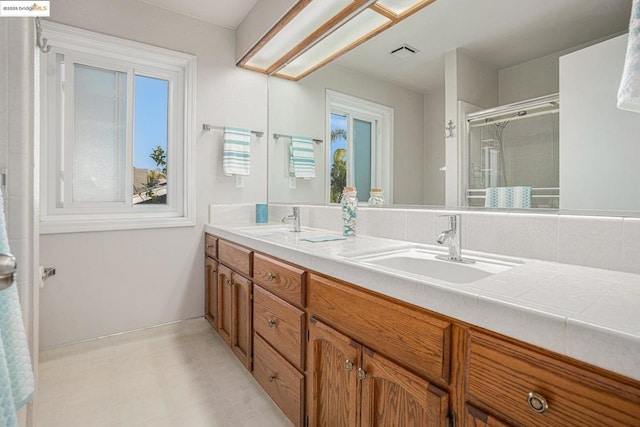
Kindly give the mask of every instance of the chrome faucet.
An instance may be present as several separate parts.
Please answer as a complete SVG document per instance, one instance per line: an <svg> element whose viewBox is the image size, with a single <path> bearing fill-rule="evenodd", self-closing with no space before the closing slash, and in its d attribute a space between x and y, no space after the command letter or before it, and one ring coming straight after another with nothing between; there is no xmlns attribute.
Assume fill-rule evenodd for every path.
<svg viewBox="0 0 640 427"><path fill-rule="evenodd" d="M451 261L462 262L463 260L461 256L461 232L460 227L461 219L461 215L456 214L454 215L440 215L443 217L448 217L449 221L449 229L444 231L438 236L437 241L438 244L443 244L447 245L449 249L449 253L448 257L442 257L445 259Z"/></svg>
<svg viewBox="0 0 640 427"><path fill-rule="evenodd" d="M282 223L286 223L291 222L293 225L293 232L299 232L301 231L300 220L300 208L298 207L293 207L293 214L282 218Z"/></svg>

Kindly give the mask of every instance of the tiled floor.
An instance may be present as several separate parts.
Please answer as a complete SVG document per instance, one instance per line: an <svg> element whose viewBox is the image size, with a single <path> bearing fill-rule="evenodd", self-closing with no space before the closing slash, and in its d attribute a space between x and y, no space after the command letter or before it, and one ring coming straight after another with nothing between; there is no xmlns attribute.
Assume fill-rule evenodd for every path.
<svg viewBox="0 0 640 427"><path fill-rule="evenodd" d="M204 319L194 319L189 321L44 351L40 354L39 384L36 411L38 427L110 427L131 426L176 427L252 426L269 427L291 426L290 423Z"/></svg>

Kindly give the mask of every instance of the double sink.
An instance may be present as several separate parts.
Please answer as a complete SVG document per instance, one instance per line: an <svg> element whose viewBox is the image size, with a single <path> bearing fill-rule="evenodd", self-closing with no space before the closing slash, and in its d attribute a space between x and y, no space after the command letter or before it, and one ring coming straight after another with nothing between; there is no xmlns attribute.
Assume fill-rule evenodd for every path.
<svg viewBox="0 0 640 427"><path fill-rule="evenodd" d="M403 275L418 276L427 280L432 279L457 284L468 284L505 271L524 263L518 260L480 256L464 257L464 262L446 260L445 252L435 247L419 244L410 244L400 247L396 245L383 246L375 250L346 251L335 255L346 260ZM238 232L277 243L301 244L306 238L327 236L327 240L340 237L337 233L324 230L303 227L300 232L294 233L291 226L285 226L279 225L259 225L236 228Z"/></svg>

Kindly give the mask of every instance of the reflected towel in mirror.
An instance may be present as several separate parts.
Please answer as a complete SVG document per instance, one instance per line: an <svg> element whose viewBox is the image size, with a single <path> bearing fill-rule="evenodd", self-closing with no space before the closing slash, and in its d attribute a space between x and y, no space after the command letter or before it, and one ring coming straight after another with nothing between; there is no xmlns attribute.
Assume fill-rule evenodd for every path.
<svg viewBox="0 0 640 427"><path fill-rule="evenodd" d="M290 145L289 170L290 175L295 177L308 179L315 178L315 164L313 139L308 137L292 136Z"/></svg>
<svg viewBox="0 0 640 427"><path fill-rule="evenodd" d="M486 189L485 202L485 207L504 208L531 208L531 200L532 188L529 186L520 186L518 187L490 187Z"/></svg>

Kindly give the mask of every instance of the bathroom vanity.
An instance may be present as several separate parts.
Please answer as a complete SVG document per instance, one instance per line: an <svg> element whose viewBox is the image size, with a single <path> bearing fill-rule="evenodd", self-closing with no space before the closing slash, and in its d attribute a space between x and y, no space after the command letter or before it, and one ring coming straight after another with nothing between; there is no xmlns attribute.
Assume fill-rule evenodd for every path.
<svg viewBox="0 0 640 427"><path fill-rule="evenodd" d="M206 226L207 318L261 385L296 426L418 425L441 426L640 426L640 372L633 378L584 362L529 342L525 335L495 333L488 323L474 322L461 314L460 307L469 296L463 285L449 285L436 279L426 284L412 276L401 275L352 261L346 254L379 247L402 247L403 243L363 236L352 239L312 243L302 240L302 233L256 227ZM519 322L520 314L536 336L548 320L543 314L533 314L525 308L493 313L496 322ZM481 310L474 315L491 317L491 305L481 309L468 306L467 310ZM331 234L325 230L315 230L315 234ZM436 311L437 299L445 302Z"/></svg>

